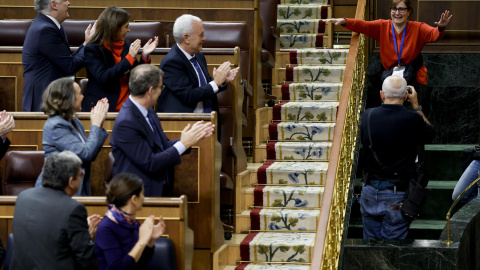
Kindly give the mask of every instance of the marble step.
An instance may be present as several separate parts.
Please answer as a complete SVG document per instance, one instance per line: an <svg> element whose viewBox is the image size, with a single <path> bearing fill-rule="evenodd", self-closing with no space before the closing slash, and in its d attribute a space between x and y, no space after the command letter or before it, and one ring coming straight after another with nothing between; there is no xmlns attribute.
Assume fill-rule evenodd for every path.
<svg viewBox="0 0 480 270"><path fill-rule="evenodd" d="M278 87L274 86L272 94L278 97L281 97L281 100L286 101L339 101L340 99L341 91L343 83L285 83Z"/></svg>
<svg viewBox="0 0 480 270"><path fill-rule="evenodd" d="M300 83L305 83L309 82L316 83L341 83L343 82L346 66L344 65L321 65L317 66L290 66L285 68L285 72L284 79L285 82ZM278 72L283 72L284 69L277 69ZM279 76L279 79L283 78Z"/></svg>
<svg viewBox="0 0 480 270"><path fill-rule="evenodd" d="M240 253L242 261L255 262L292 262L311 263L313 249L316 233L262 233L251 233L243 240L240 246Z"/></svg>
<svg viewBox="0 0 480 270"><path fill-rule="evenodd" d="M277 18L282 20L293 19L328 19L328 11L329 5L309 5L311 4L303 5L295 5L281 4L277 6Z"/></svg>
<svg viewBox="0 0 480 270"><path fill-rule="evenodd" d="M311 4L318 5L328 5L330 4L330 0L279 0L278 4L283 4L296 5L294 4L301 5L313 5Z"/></svg>
<svg viewBox="0 0 480 270"><path fill-rule="evenodd" d="M263 164L257 171L257 178L258 184L268 184L273 185L277 184L286 185L324 185L325 183L326 175L328 167L328 162L276 162L270 161Z"/></svg>
<svg viewBox="0 0 480 270"><path fill-rule="evenodd" d="M274 122L269 125L269 140L274 141L331 141L333 138L335 123L323 123L289 122Z"/></svg>
<svg viewBox="0 0 480 270"><path fill-rule="evenodd" d="M339 104L338 102L317 102L311 101L313 102L284 102L277 104L273 107L273 121L299 121L322 122L335 122L336 118L337 109Z"/></svg>
<svg viewBox="0 0 480 270"><path fill-rule="evenodd" d="M310 48L321 48L328 45L328 39L327 35L321 34L281 34L279 39L280 43L280 49L289 49Z"/></svg>
<svg viewBox="0 0 480 270"><path fill-rule="evenodd" d="M348 57L348 49L299 49L295 50L289 50L289 56L290 64L295 65L345 65Z"/></svg>
<svg viewBox="0 0 480 270"><path fill-rule="evenodd" d="M292 19L287 20L277 19L277 27L279 30L280 34L322 34L329 35L326 25L325 21L320 19L300 19L290 20Z"/></svg>
<svg viewBox="0 0 480 270"><path fill-rule="evenodd" d="M276 269L281 270L310 270L310 265L300 264L262 264L248 263L244 263L239 265L234 269L237 270L272 270Z"/></svg>
<svg viewBox="0 0 480 270"><path fill-rule="evenodd" d="M328 161L330 153L331 147L331 142L270 142L266 144L267 156L267 160L280 160L291 161L300 160L323 161Z"/></svg>
<svg viewBox="0 0 480 270"><path fill-rule="evenodd" d="M290 186L257 186L254 191L254 206L261 207L286 208L304 208L313 209L320 208L321 206L324 189L324 187L312 187Z"/></svg>
<svg viewBox="0 0 480 270"><path fill-rule="evenodd" d="M446 144L426 144L425 147L425 160L426 170L428 173L430 179L439 180L458 180L463 172L462 168L461 155L461 151L466 148L473 147L474 145ZM437 133L442 132L441 130L436 130Z"/></svg>

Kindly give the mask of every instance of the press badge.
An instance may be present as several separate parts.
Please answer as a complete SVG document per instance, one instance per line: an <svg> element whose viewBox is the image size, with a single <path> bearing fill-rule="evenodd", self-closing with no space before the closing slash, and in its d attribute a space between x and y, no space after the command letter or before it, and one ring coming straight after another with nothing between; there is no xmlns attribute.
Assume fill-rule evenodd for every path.
<svg viewBox="0 0 480 270"><path fill-rule="evenodd" d="M404 77L405 66L398 66L393 68L393 72L392 75L394 76L398 76L402 78Z"/></svg>

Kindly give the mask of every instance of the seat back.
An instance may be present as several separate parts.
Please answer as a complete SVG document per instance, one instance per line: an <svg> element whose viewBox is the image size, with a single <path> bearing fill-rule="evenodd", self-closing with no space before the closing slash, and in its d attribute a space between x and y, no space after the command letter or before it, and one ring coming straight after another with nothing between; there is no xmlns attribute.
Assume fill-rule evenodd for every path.
<svg viewBox="0 0 480 270"><path fill-rule="evenodd" d="M13 235L12 233L8 235L6 249L4 260L3 267L4 270L8 270L11 261L13 250Z"/></svg>
<svg viewBox="0 0 480 270"><path fill-rule="evenodd" d="M23 46L24 41L26 35L29 28L32 23L32 20L0 20L0 29L2 29L0 32L0 46Z"/></svg>
<svg viewBox="0 0 480 270"><path fill-rule="evenodd" d="M237 46L240 47L240 73L245 80L249 83L250 73L250 67L249 34L246 23L240 22L202 22L206 39L203 43L203 48L233 48Z"/></svg>
<svg viewBox="0 0 480 270"><path fill-rule="evenodd" d="M127 33L125 38L129 40L130 42L134 42L136 39L140 39L142 47L149 39L153 39L155 35L158 36L159 42L159 47L165 46L165 35L163 27L160 22L131 22L129 25L131 31Z"/></svg>
<svg viewBox="0 0 480 270"><path fill-rule="evenodd" d="M270 62L270 65L275 62L275 58L277 47L277 37L274 36L279 33L277 33L277 0L260 0L260 8L259 10L260 16L263 22L263 32L262 55L262 61L266 62Z"/></svg>
<svg viewBox="0 0 480 270"><path fill-rule="evenodd" d="M105 172L104 177L105 175L105 187L107 188L108 183L109 183L113 176L113 167L114 159L113 154L111 151L108 155L107 159L105 161Z"/></svg>
<svg viewBox="0 0 480 270"><path fill-rule="evenodd" d="M159 269L166 270L176 270L176 261L174 245L170 239L161 237L155 241L154 250L154 255L147 266L147 270L155 270Z"/></svg>
<svg viewBox="0 0 480 270"><path fill-rule="evenodd" d="M17 195L22 191L29 188L34 187L36 181L42 170L44 162L44 151L9 151L5 157L5 161L4 176L2 180L2 189L5 195Z"/></svg>
<svg viewBox="0 0 480 270"><path fill-rule="evenodd" d="M76 20L66 19L62 24L63 27L67 36L68 42L70 46L77 47L83 44L85 40L85 31L90 23L92 27L96 20Z"/></svg>
<svg viewBox="0 0 480 270"><path fill-rule="evenodd" d="M87 88L88 83L88 79L86 78L82 79L81 79L79 83L79 87L80 85L82 95L85 95L85 92Z"/></svg>

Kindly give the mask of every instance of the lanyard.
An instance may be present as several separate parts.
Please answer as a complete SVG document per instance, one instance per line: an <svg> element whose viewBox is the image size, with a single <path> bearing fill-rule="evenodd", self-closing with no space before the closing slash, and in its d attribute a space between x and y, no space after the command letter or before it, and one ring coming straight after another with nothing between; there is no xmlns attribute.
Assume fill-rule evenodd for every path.
<svg viewBox="0 0 480 270"><path fill-rule="evenodd" d="M398 65L400 65L401 57L403 49L405 36L406 35L406 31L408 23L408 20L403 31L402 42L401 40L400 50L398 54L397 50L396 33L393 24L393 20L392 22L392 31L394 44L395 50L395 52L398 58Z"/></svg>

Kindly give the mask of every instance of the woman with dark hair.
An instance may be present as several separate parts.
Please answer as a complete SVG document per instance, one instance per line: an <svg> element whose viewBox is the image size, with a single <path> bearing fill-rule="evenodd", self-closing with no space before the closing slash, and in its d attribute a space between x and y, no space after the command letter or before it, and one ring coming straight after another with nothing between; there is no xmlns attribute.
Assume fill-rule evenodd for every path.
<svg viewBox="0 0 480 270"><path fill-rule="evenodd" d="M350 19L343 18L329 19L325 22L331 22L337 25L341 25L350 30L355 32L362 33L378 41L380 45L380 56L383 68L386 70L392 69L393 75L404 72L407 65L411 64L412 72L413 77L409 81L406 77L409 85L413 84L419 95L419 103L425 102L427 97L426 89L422 89L419 84L423 85L427 85L427 72L420 54L426 43L437 41L443 37L446 28L452 16L448 10L441 14L440 20L434 23L438 26L432 27L423 22L409 21L408 19L412 11L412 5L410 0L392 0L390 7L390 12L391 20L385 20L365 21L357 19ZM415 82L419 82L415 86ZM386 76L381 77L386 79Z"/></svg>
<svg viewBox="0 0 480 270"><path fill-rule="evenodd" d="M130 31L129 26L130 14L123 9L111 6L105 9L100 15L96 23L96 30L92 38L85 48L85 61L88 80L84 101L82 105L83 111L89 111L92 106L99 98L106 97L112 102L109 108L110 112L118 112L129 94L129 71L139 64L136 58L142 42L138 39L132 43L125 39L126 34ZM144 46L141 58L143 63L151 63L150 54L158 45L158 37L154 37L154 40L150 39Z"/></svg>
<svg viewBox="0 0 480 270"><path fill-rule="evenodd" d="M144 196L143 183L141 178L134 174L128 173L120 173L113 177L108 186L106 197L109 209L98 226L96 234L95 246L95 250L98 260L98 265L101 270L112 269L118 270L123 269L145 269L153 255L155 240L161 236L165 230L165 225L162 217L160 216L158 224L154 225L154 215L147 217L142 226L134 215L143 208Z"/></svg>
<svg viewBox="0 0 480 270"><path fill-rule="evenodd" d="M76 195L88 196L91 194L90 185L90 166L97 156L109 134L102 126L107 114L109 104L106 98L99 100L91 111L91 125L88 138L84 127L79 119L75 117L75 113L81 111L81 106L83 98L80 87L72 78L67 77L58 79L50 83L43 95L42 111L49 116L44 125L42 143L46 158L53 153L68 150L76 154L83 161L82 168L85 174L78 192ZM36 187L41 186L43 169L36 182Z"/></svg>

